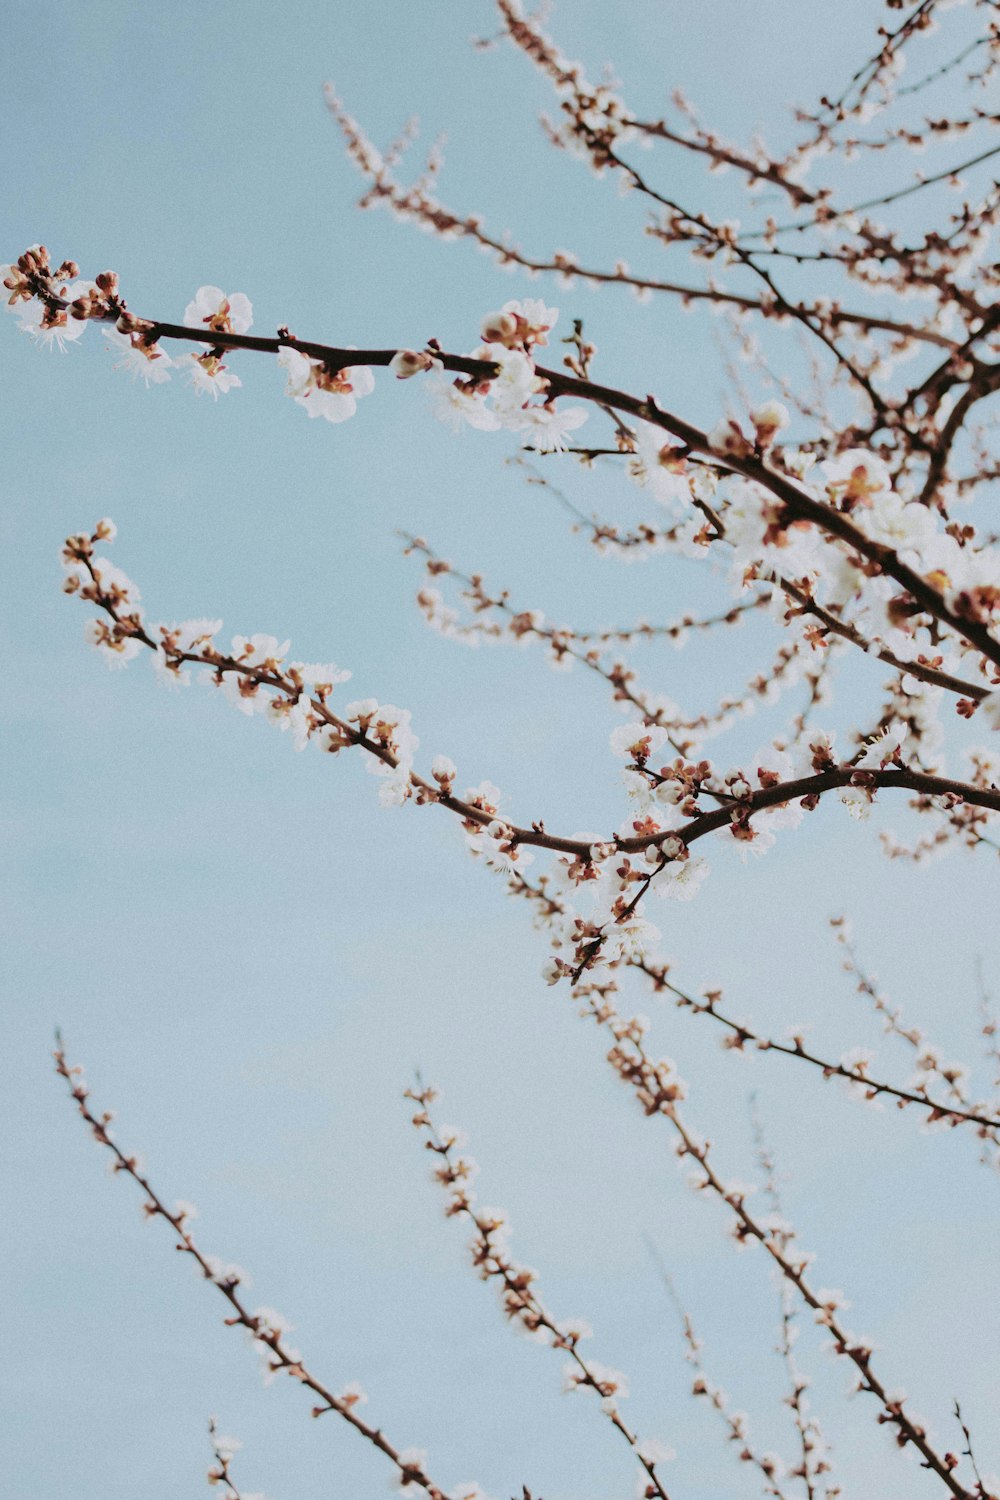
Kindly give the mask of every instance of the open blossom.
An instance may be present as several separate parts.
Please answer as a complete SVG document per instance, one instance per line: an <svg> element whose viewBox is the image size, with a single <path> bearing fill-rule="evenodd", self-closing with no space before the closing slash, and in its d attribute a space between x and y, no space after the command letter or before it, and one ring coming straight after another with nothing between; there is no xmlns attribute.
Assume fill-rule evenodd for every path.
<svg viewBox="0 0 1000 1500"><path fill-rule="evenodd" d="M174 648L180 651L201 651L207 645L211 644L214 637L222 628L222 619L199 618L185 621L175 626L161 626L160 629L166 641L168 635Z"/></svg>
<svg viewBox="0 0 1000 1500"><path fill-rule="evenodd" d="M311 715L311 705L308 696L304 693L292 700L279 696L268 697L266 705L267 717L283 731L291 731L295 750L302 751L306 746L315 723Z"/></svg>
<svg viewBox="0 0 1000 1500"><path fill-rule="evenodd" d="M699 856L692 856L686 859L669 861L655 877L652 888L654 893L660 897L683 901L691 900L696 896L701 885L708 876L710 868L707 860Z"/></svg>
<svg viewBox="0 0 1000 1500"><path fill-rule="evenodd" d="M405 1496L416 1496L426 1487L419 1482L418 1476L424 1476L428 1453L424 1450L411 1447L401 1451L398 1456L398 1462L400 1469L393 1477L392 1484Z"/></svg>
<svg viewBox="0 0 1000 1500"><path fill-rule="evenodd" d="M225 294L219 287L203 286L198 291L194 299L185 307L184 320L185 327L204 328L211 332L245 334L252 324L252 305L248 297L242 293Z"/></svg>
<svg viewBox="0 0 1000 1500"><path fill-rule="evenodd" d="M113 327L106 327L102 330L110 348L119 356L115 362L115 368L123 370L135 379L142 379L146 385L163 383L170 379L170 371L174 366L174 360L165 354L157 343L149 344L143 339L141 334L123 334Z"/></svg>
<svg viewBox="0 0 1000 1500"><path fill-rule="evenodd" d="M26 302L8 302L8 309L17 317L22 331L30 335L40 346L65 352L67 345L76 341L82 336L87 323L72 318L66 309L53 310L45 307L40 301L34 299ZM78 283L66 289L69 302L79 294L84 284ZM8 267L0 267L0 271L11 269Z"/></svg>
<svg viewBox="0 0 1000 1500"><path fill-rule="evenodd" d="M912 561L914 553L918 561L925 559L929 562L933 560L929 550L939 533L932 511L916 501L906 502L892 490L880 490L871 496L868 507L858 510L859 525L876 540L886 543L908 560Z"/></svg>
<svg viewBox="0 0 1000 1500"><path fill-rule="evenodd" d="M898 722L893 722L883 727L866 748L857 762L858 767L864 769L883 769L896 759L908 734L907 726Z"/></svg>
<svg viewBox="0 0 1000 1500"><path fill-rule="evenodd" d="M152 665L158 681L163 685L175 690L189 685L191 678L190 672L182 668L179 662L173 657L168 655L163 645L157 647L152 656Z"/></svg>
<svg viewBox="0 0 1000 1500"><path fill-rule="evenodd" d="M233 637L232 646L232 656L245 664L263 667L269 670L276 670L287 653L291 642L287 640L279 645L276 636L263 633L256 633L249 638L239 635Z"/></svg>
<svg viewBox="0 0 1000 1500"><path fill-rule="evenodd" d="M11 263L0 264L0 280L7 294L5 305L9 311L17 313L21 302L32 300L32 293L29 281L18 266ZM29 248L29 254L36 252L40 249L38 245Z"/></svg>
<svg viewBox="0 0 1000 1500"><path fill-rule="evenodd" d="M829 495L850 508L855 505L870 506L874 496L891 489L891 477L883 461L865 450L851 449L824 463L818 472Z"/></svg>
<svg viewBox="0 0 1000 1500"><path fill-rule="evenodd" d="M487 406L484 391L479 387L463 381L453 381L442 375L434 380L431 389L431 407L433 416L457 433L465 424L482 431L494 431L500 429L501 423L496 413Z"/></svg>
<svg viewBox="0 0 1000 1500"><path fill-rule="evenodd" d="M648 1438L639 1442L636 1447L637 1457L652 1465L673 1461L677 1455L674 1449L657 1438Z"/></svg>
<svg viewBox="0 0 1000 1500"><path fill-rule="evenodd" d="M610 737L610 745L614 754L628 757L631 760L644 762L667 742L666 731L655 725L647 725L640 721L634 721L614 729Z"/></svg>
<svg viewBox="0 0 1000 1500"><path fill-rule="evenodd" d="M520 412L517 422L511 424L517 431L525 433L533 447L543 453L564 452L568 445L569 434L578 429L587 419L588 413L584 407L567 407L544 404L526 407Z"/></svg>
<svg viewBox="0 0 1000 1500"><path fill-rule="evenodd" d="M348 670L341 669L332 663L311 663L293 662L288 664L288 672L300 681L306 686L328 691L337 685L350 680L353 674Z"/></svg>
<svg viewBox="0 0 1000 1500"><path fill-rule="evenodd" d="M591 1381L596 1382L599 1395L605 1398L627 1399L629 1392L629 1385L627 1377L619 1371L593 1360L588 1360L586 1372L575 1363L566 1363L563 1368L564 1380L564 1392L570 1392L580 1389L595 1389Z"/></svg>
<svg viewBox="0 0 1000 1500"><path fill-rule="evenodd" d="M314 418L320 417L337 424L353 416L357 408L357 399L370 394L374 388L374 376L367 366L351 366L334 372L320 360L315 360L288 346L283 346L277 357L278 363L288 373L286 392Z"/></svg>
<svg viewBox="0 0 1000 1500"><path fill-rule="evenodd" d="M234 1437L213 1433L213 1445L218 1457L226 1463L230 1462L243 1447L242 1441Z"/></svg>
<svg viewBox="0 0 1000 1500"><path fill-rule="evenodd" d="M847 808L852 817L860 821L865 821L870 817L872 798L871 794L864 786L852 786L844 787L840 794L840 800Z"/></svg>
<svg viewBox="0 0 1000 1500"><path fill-rule="evenodd" d="M494 412L504 426L513 425L521 415L522 409L532 396L544 390L545 384L536 376L533 363L525 353L518 349L509 350L502 345L488 344L476 350L476 358L496 363L500 370L488 386Z"/></svg>
<svg viewBox="0 0 1000 1500"><path fill-rule="evenodd" d="M253 1310L253 1317L257 1320L259 1332L271 1333L280 1337L291 1331L293 1327L281 1313L269 1306L262 1306Z"/></svg>
<svg viewBox="0 0 1000 1500"><path fill-rule="evenodd" d="M658 502L675 510L690 503L691 496L690 482L686 472L686 464L677 447L661 429L645 422L636 423L635 436L635 453L629 464L629 475L640 487L646 487Z"/></svg>
<svg viewBox="0 0 1000 1500"><path fill-rule="evenodd" d="M114 668L124 667L128 662L136 657L142 648L140 642L133 636L121 632L102 619L96 619L88 622L85 628L85 639L103 656L109 667Z"/></svg>
<svg viewBox="0 0 1000 1500"><path fill-rule="evenodd" d="M175 364L187 377L198 395L209 394L214 399L234 388L240 387L242 383L238 376L230 370L221 357L209 351L203 354L192 353L178 356Z"/></svg>

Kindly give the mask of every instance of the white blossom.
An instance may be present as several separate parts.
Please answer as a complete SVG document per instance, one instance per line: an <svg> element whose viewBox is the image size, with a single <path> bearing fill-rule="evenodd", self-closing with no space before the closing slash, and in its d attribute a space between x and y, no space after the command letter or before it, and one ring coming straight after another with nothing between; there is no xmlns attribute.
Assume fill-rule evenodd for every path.
<svg viewBox="0 0 1000 1500"><path fill-rule="evenodd" d="M225 294L220 288L212 286L202 286L186 307L183 320L185 325L192 328L204 328L210 332L229 332L241 335L247 333L252 323L252 306L247 296L242 293Z"/></svg>

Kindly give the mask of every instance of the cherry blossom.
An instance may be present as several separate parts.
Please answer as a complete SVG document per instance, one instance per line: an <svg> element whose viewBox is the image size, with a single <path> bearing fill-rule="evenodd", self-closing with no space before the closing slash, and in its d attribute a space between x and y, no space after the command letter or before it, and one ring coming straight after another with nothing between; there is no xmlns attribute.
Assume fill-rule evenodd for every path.
<svg viewBox="0 0 1000 1500"><path fill-rule="evenodd" d="M353 366L345 370L334 371L322 361L313 359L286 345L282 347L277 357L279 365L287 372L287 393L300 405L304 407L311 418L321 417L335 424L353 417L357 408L357 399L370 394L374 389L374 377L365 366Z"/></svg>
<svg viewBox="0 0 1000 1500"><path fill-rule="evenodd" d="M214 400L275 358L293 401L334 424L351 418L382 367L400 382L425 374L431 414L453 430L502 433L475 461L502 457L608 561L643 561L662 582L663 613L636 620L625 589L617 617L594 620L586 590L522 599L480 570L490 559L470 558L464 574L415 536L405 540L422 571L416 605L445 652L457 645L533 651L594 696L580 718L580 745L608 743L606 797L563 827L539 789L507 801L463 745L463 788L450 755L424 756L410 709L375 697L334 662L290 659L290 643L265 632L223 639L221 620L155 621L132 580L102 554L115 529L109 520L65 540L63 587L92 610L85 638L112 668L147 656L167 687L206 686L296 750L364 763L388 816L451 826L456 846L530 914L541 978L599 1034L605 1064L672 1148L693 1189L717 1202L736 1247L757 1248L782 1284L780 1343L795 1452L783 1455L753 1442L749 1420L707 1373L688 1315L682 1317L693 1394L713 1408L740 1461L755 1468L771 1496L839 1494L793 1351L797 1317L818 1327L881 1427L952 1500L990 1500L965 1423L941 1442L886 1375L894 1355L843 1324L844 1297L812 1284L810 1261L780 1203L778 1168L755 1125L758 1184L743 1182L719 1164L725 1149L695 1126L700 1091L660 1049L662 1005L703 1021L730 1055L837 1090L873 1109L872 1138L899 1109L928 1131L976 1140L981 1163L1000 1166L1000 1115L968 1064L934 1042L862 971L842 928L843 965L890 1046L908 1049L908 1075L845 1032L826 1049L802 1025L761 1027L716 985L686 987L661 949L678 916L652 900L692 900L711 871L760 885L761 949L780 944L782 914L764 892L769 873L745 870L777 844L821 837L820 805L842 804L837 838L874 839L889 857L920 863L943 852L996 856L1000 788L1000 564L990 502L997 479L995 399L1000 392L992 240L1000 217L982 96L1000 64L998 37L966 6L973 44L944 51L908 89L897 82L948 9L943 0L890 6L868 56L837 91L799 107L778 151L761 138L726 141L681 93L648 118L609 74L596 81L517 0L496 0L499 36L536 70L557 101L546 135L620 190L641 222L644 272L521 241L440 200L440 149L406 182L400 165L415 130L380 151L331 88L326 102L365 185L363 201L446 241L469 241L512 275L608 289L596 322L600 343L622 292L720 313L722 388L699 415L682 374L704 331L642 369L642 338L616 340L614 381L576 304L562 324L545 298L518 298L438 332L407 319L409 345L354 348L290 334L252 338L248 295L202 286L177 325L154 306L135 314L114 271L89 279L36 244L1 269L10 311L39 344L64 349L98 321L120 366L151 386L176 370ZM622 1414L628 1380L579 1351L589 1325L547 1313L534 1268L514 1262L505 1214L479 1205L460 1131L433 1123L433 1089L408 1091L450 1217L466 1221L473 1265L518 1333L566 1358L566 1389L594 1392L590 1413L628 1447L643 1500L669 1500L657 1469L674 1451L631 1430ZM383 1455L401 1492L441 1500L481 1497L473 1482L446 1491L430 1479L423 1448L399 1448L358 1414L367 1397L354 1381L335 1392L311 1373L279 1313L240 1300L246 1273L196 1247L189 1204L166 1208L136 1158L120 1150L59 1045L57 1068L90 1131L202 1276L227 1300L227 1319L248 1334L269 1381L285 1373ZM678 678L646 645L700 639L706 669ZM684 170L656 172L661 150L728 179L696 195ZM853 197L839 163L870 161L870 198ZM994 1073L997 1022L982 996L982 1042ZM923 87L952 88L956 107L923 106ZM653 1018L630 1006L633 985L662 1002ZM213 1431L222 1483L237 1447ZM560 795L575 786L573 754L558 767ZM901 836L884 827L891 806L907 821ZM572 482L583 468L601 477L590 492ZM872 1266L891 1275L889 1253L876 1246ZM671 597L683 575L698 603ZM910 156L931 145L937 155L915 168Z"/></svg>
<svg viewBox="0 0 1000 1500"><path fill-rule="evenodd" d="M178 356L174 363L187 378L198 395L209 395L214 399L242 385L242 381L223 361L217 354L210 352L199 355L192 353Z"/></svg>
<svg viewBox="0 0 1000 1500"><path fill-rule="evenodd" d="M242 293L225 294L220 288L213 286L202 286L185 308L184 321L186 326L194 328L206 328L208 332L246 334L252 325L252 306L247 296Z"/></svg>

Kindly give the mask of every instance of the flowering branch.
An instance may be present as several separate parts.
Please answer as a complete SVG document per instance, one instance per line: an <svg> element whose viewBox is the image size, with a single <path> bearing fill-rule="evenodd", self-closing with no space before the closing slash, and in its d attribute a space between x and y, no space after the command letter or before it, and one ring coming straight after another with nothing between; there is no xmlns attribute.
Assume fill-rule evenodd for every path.
<svg viewBox="0 0 1000 1500"><path fill-rule="evenodd" d="M209 1485L213 1487L220 1485L224 1486L223 1500L263 1500L262 1496L251 1496L240 1492L233 1479L230 1467L235 1454L243 1445L239 1440L219 1434L215 1417L210 1417L208 1427L213 1456L213 1464L207 1475Z"/></svg>
<svg viewBox="0 0 1000 1500"><path fill-rule="evenodd" d="M201 382L210 384L222 371L221 355L227 350L246 349L282 356L289 371L291 392L314 414L327 414L338 421L355 411L355 398L372 388L359 380L357 391L345 372L390 364L403 379L435 364L468 377L469 384L458 405L472 425L499 425L499 418L483 406L481 397L499 377L509 375L516 390L511 416L516 428L554 426L550 444L558 448L566 441L552 403L562 395L572 395L606 410L625 414L680 439L686 452L706 453L729 472L750 480L779 504L768 514L765 536L783 545L791 527L815 526L826 539L842 543L876 575L891 577L902 587L911 606L946 625L995 667L1000 668L1000 644L985 623L1000 606L1000 585L944 589L908 563L891 545L867 535L850 514L873 482L865 471L841 489L841 507L813 495L792 473L779 470L767 456L775 428L760 428L754 445L730 422L709 434L663 408L652 395L642 399L621 390L532 363L522 350L510 361L501 342L487 343L484 359L448 354L433 341L426 351L345 349L296 339L283 329L275 339L261 339L236 331L230 302L223 296L217 310L198 320L201 303L193 303L190 326L137 318L127 310L114 273L106 272L82 291L73 281L79 269L70 261L53 271L43 246L25 253L4 277L13 307L25 302L40 309L40 330L66 337L71 320L111 322L139 357L154 358L161 339L179 339L207 345L209 353L195 359ZM502 339L516 336L527 349L545 334L519 329L515 315L498 314L488 332ZM974 398L1000 385L1000 367L987 367L973 388ZM524 398L540 386L547 398L543 408L530 408ZM573 413L562 413L562 427L578 425ZM61 288L72 282L73 298ZM204 306L214 305L214 297L205 296Z"/></svg>
<svg viewBox="0 0 1000 1500"><path fill-rule="evenodd" d="M629 1445L646 1476L641 1500L671 1500L656 1470L659 1463L675 1455L657 1440L641 1441L622 1418L617 1402L629 1394L625 1376L584 1357L579 1350L580 1340L590 1335L589 1327L578 1319L555 1322L534 1289L535 1272L512 1261L506 1249L507 1223L502 1211L477 1207L471 1181L479 1169L472 1157L458 1153L459 1133L450 1127L435 1125L429 1107L438 1096L436 1090L418 1083L415 1089L408 1089L404 1095L418 1106L411 1123L426 1135L425 1146L440 1159L433 1176L447 1193L447 1217L463 1217L473 1225L474 1235L470 1248L473 1263L483 1280L497 1280L504 1315L530 1336L536 1336L568 1354L566 1390L589 1389L599 1398L602 1412Z"/></svg>
<svg viewBox="0 0 1000 1500"><path fill-rule="evenodd" d="M924 1081L908 1089L871 1075L869 1057L860 1049L853 1049L837 1061L819 1055L807 1047L803 1031L797 1029L787 1042L763 1035L748 1022L722 1010L722 990L709 990L699 999L670 979L670 965L644 953L625 953L619 962L647 977L656 994L670 993L678 1009L713 1019L727 1030L722 1044L726 1051L772 1053L803 1062L820 1072L825 1080L840 1079L849 1086L848 1094L871 1103L882 1096L894 1099L901 1110L913 1105L927 1112L929 1122L955 1127L966 1123L975 1127L980 1138L1000 1148L1000 1113L985 1103L975 1104L966 1099L937 1099L928 1093ZM541 874L534 883L517 870L510 873L510 892L527 898L547 919L568 917L567 907L549 888L548 876ZM610 997L618 988L610 975L600 981L601 991ZM989 1036L990 1016L984 1022L984 1032ZM586 980L588 988L595 988L593 979ZM951 1074L958 1065L951 1065L948 1070Z"/></svg>
<svg viewBox="0 0 1000 1500"><path fill-rule="evenodd" d="M262 1356L268 1376L286 1374L297 1380L319 1399L312 1412L314 1418L333 1411L393 1463L401 1486L423 1490L430 1500L449 1500L449 1496L428 1477L423 1466L426 1455L412 1449L398 1450L379 1429L366 1423L355 1409L367 1399L356 1385L336 1394L310 1372L299 1353L287 1344L288 1324L271 1308L251 1310L238 1289L246 1274L198 1248L190 1227L191 1206L180 1203L171 1211L140 1169L137 1157L122 1150L108 1131L113 1116L110 1112L94 1113L81 1067L69 1064L58 1032L54 1056L56 1072L65 1082L81 1116L96 1142L111 1152L114 1170L131 1178L144 1194L143 1212L148 1219L161 1218L177 1235L176 1249L193 1260L206 1280L216 1287L231 1308L225 1324L245 1328Z"/></svg>
<svg viewBox="0 0 1000 1500"><path fill-rule="evenodd" d="M95 629L92 642L113 660L126 661L141 648L149 649L172 680L179 682L184 664L200 664L211 669L211 680L221 686L231 679L236 703L250 713L263 708L283 728L292 727L302 746L315 736L328 752L355 746L399 776L393 783L399 799L440 805L480 829L496 824L496 806L483 807L453 794L454 769L429 782L412 769L412 743L408 712L395 709L388 718L375 700L362 700L337 716L327 704L334 684L345 677L335 668L310 671L297 662L282 670L277 641L269 637L235 638L232 655L217 651L211 640L222 623L189 622L188 628L161 626L159 642L148 631L135 607L138 594L134 585L109 564L93 555L96 543L109 537L110 524L102 521L94 533L69 537L63 556L69 568L68 591L103 609L113 624ZM907 790L958 800L1000 812L1000 791L900 767L867 769L851 763L837 765L826 749L817 756L814 774L766 784L729 797L723 807L698 813L669 834L661 828L631 837L612 835L603 858L652 850L662 860L661 845L685 849L697 840L726 827L746 827L756 813L801 800L810 805L828 790L853 786ZM575 855L592 864L595 841L549 834L538 821L530 826L507 825L502 837L512 850L529 846ZM317 691L308 693L309 680Z"/></svg>

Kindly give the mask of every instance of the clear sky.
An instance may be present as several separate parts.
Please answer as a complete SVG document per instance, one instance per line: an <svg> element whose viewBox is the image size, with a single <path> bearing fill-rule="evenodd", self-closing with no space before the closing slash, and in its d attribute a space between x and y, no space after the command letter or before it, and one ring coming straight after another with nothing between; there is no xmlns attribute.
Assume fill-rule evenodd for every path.
<svg viewBox="0 0 1000 1500"><path fill-rule="evenodd" d="M12 1500L175 1500L204 1486L207 1416L244 1439L236 1479L273 1500L358 1500L386 1492L387 1464L335 1420L310 1422L307 1394L287 1383L263 1389L255 1357L122 1180L111 1180L49 1069L54 1024L166 1197L194 1200L205 1247L252 1270L256 1300L285 1312L309 1361L335 1388L357 1378L394 1442L424 1448L444 1484L475 1478L498 1500L528 1486L545 1500L617 1500L632 1493L632 1464L585 1397L561 1396L560 1357L515 1338L466 1264L463 1232L446 1221L401 1096L417 1065L444 1090L444 1117L468 1129L485 1199L511 1211L514 1252L539 1270L548 1304L594 1325L593 1356L630 1374L634 1423L679 1450L667 1480L680 1500L755 1493L707 1412L689 1398L680 1341L643 1239L655 1242L706 1341L707 1368L749 1412L762 1445L792 1450L773 1344L777 1296L760 1255L736 1253L718 1209L690 1194L655 1123L642 1120L564 995L542 984L543 941L489 873L468 862L457 828L430 809L381 810L362 766L306 754L199 689L165 693L144 662L112 675L82 640L86 611L60 593L59 542L109 514L120 527L112 557L137 581L152 619L222 615L228 632L273 631L304 658L349 666L357 693L410 706L424 754L450 753L465 784L495 780L512 815L570 829L614 826L624 808L606 738L620 718L594 681L551 673L537 652L472 653L427 633L412 602L419 575L393 533L406 526L525 604L585 627L664 618L723 600L722 583L684 560L625 569L591 554L560 512L506 464L508 435L450 434L429 419L421 390L385 378L351 423L307 422L264 357L238 365L244 387L212 405L176 382L148 393L114 371L95 329L65 356L38 353L7 318L0 326L4 696L4 1261L2 1485ZM4 174L2 260L41 240L91 273L113 266L135 310L174 319L203 282L250 295L256 324L345 343L474 345L481 315L505 298L542 290L476 254L354 209L359 187L321 102L329 78L382 145L416 111L428 140L448 132L444 197L540 251L563 247L660 268L639 209L545 146L535 116L552 101L520 55L469 46L497 26L486 0L260 5L41 0L9 27L0 66ZM635 1001L693 1086L690 1111L733 1176L752 1173L748 1097L756 1089L820 1283L846 1289L852 1326L874 1336L889 1385L905 1385L945 1446L958 1442L948 1409L959 1396L989 1467L998 1467L996 1186L965 1136L922 1136L917 1120L848 1103L806 1070L722 1054L709 1028L637 991ZM906 822L891 805L860 828L834 803L752 868L721 858L697 901L657 912L682 983L724 982L737 1010L776 1032L804 1018L829 1051L878 1042L878 1029L840 973L826 919L845 910L883 983L948 1051L975 1058L974 956L998 975L995 864L969 856L916 871L880 857L877 830ZM784 128L784 106L844 80L885 11L875 0L578 3L557 9L553 29L594 71L613 58L635 104L653 114L680 83L722 129ZM728 400L711 317L617 295L551 289L565 321L583 313L609 382L655 389L697 422L712 423ZM848 1493L914 1500L935 1485L891 1446L810 1329L801 1348ZM763 621L719 659L717 642L642 655L646 680L698 712L768 656L776 639ZM636 517L635 497L567 468L564 484L581 504ZM740 728L725 763L777 730L776 716ZM882 677L865 661L849 680L873 704ZM682 187L697 191L690 163L669 159Z"/></svg>

